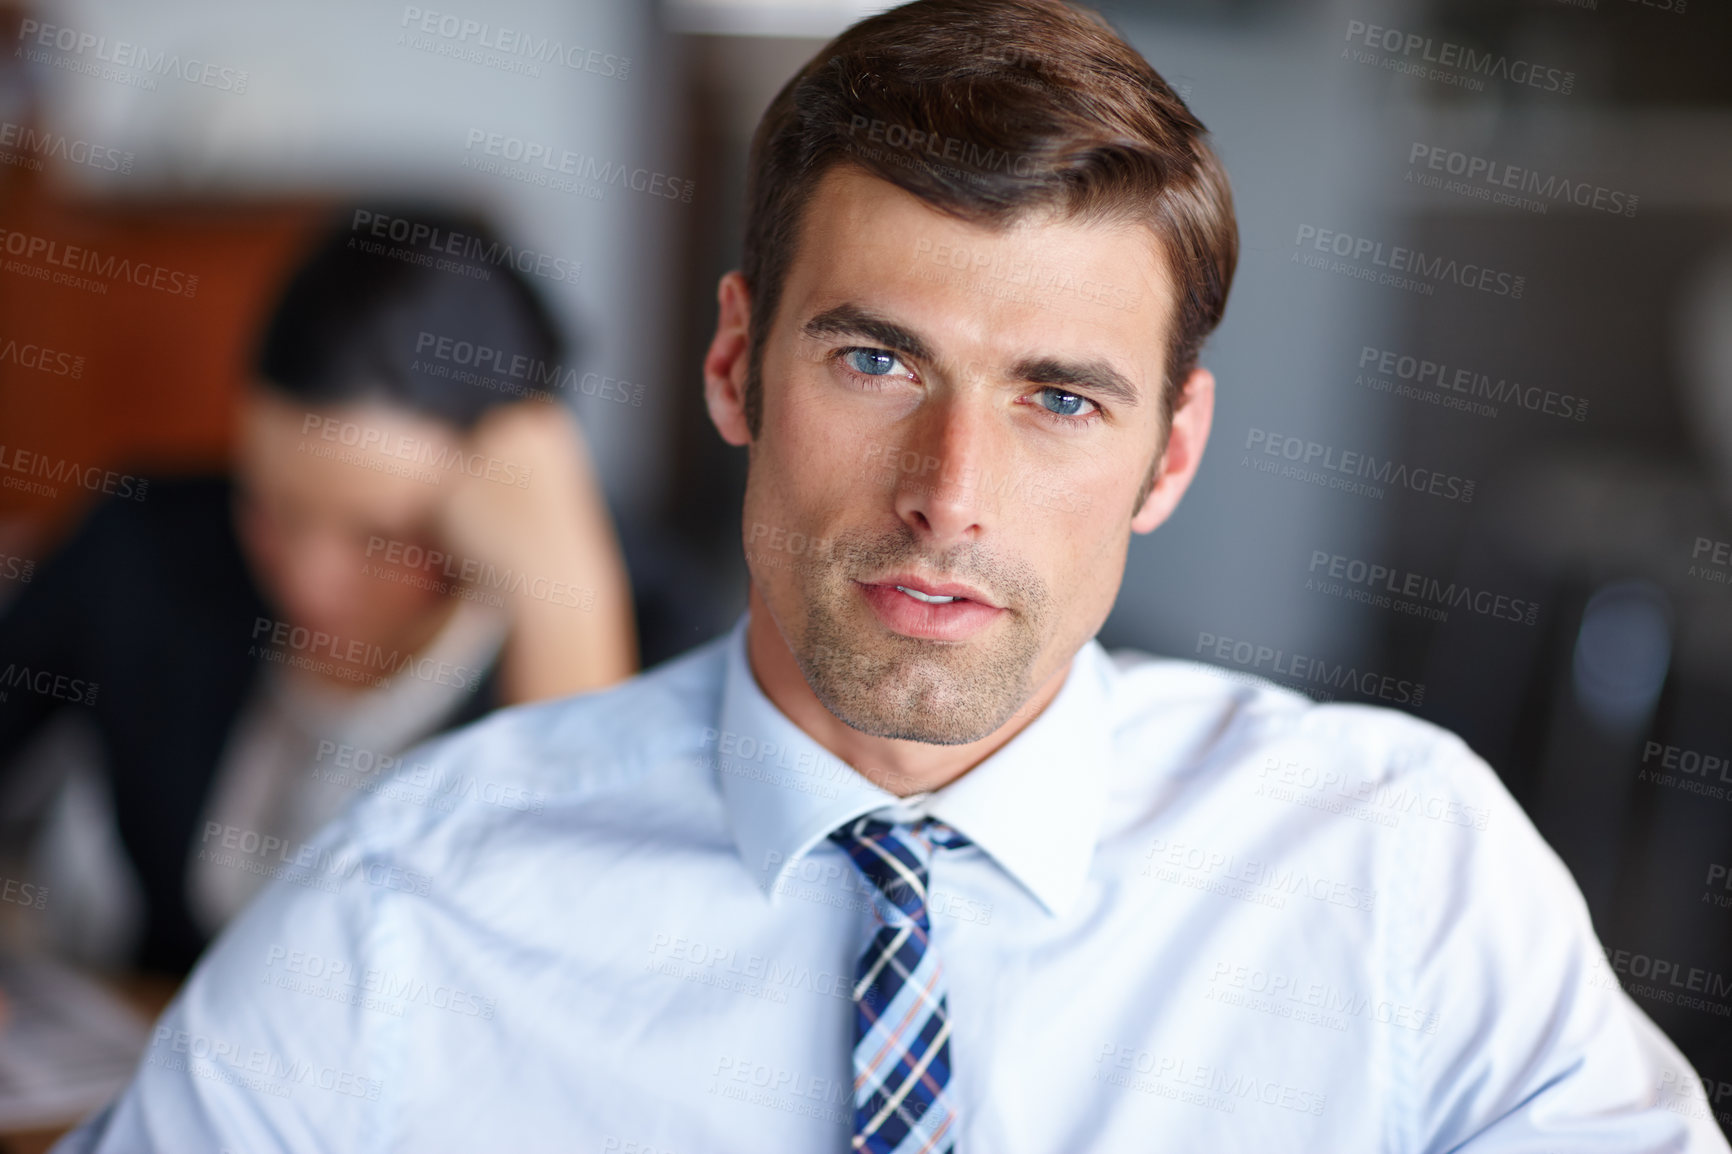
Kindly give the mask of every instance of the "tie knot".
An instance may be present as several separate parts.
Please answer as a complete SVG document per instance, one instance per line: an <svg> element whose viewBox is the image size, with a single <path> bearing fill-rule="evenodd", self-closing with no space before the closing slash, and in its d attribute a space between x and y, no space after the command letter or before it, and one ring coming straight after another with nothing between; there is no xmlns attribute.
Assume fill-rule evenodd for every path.
<svg viewBox="0 0 1732 1154"><path fill-rule="evenodd" d="M885 902L878 903L887 923L905 918L924 928L929 925L926 907L929 867L934 847L956 849L972 844L966 837L937 819L923 818L913 822L892 822L865 816L837 829L829 837L844 849L861 873L871 881Z"/></svg>

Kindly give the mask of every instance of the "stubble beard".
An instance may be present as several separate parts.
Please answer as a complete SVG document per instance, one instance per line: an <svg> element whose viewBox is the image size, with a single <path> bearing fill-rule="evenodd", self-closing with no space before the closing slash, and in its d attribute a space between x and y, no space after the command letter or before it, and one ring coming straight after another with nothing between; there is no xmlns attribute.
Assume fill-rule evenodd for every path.
<svg viewBox="0 0 1732 1154"><path fill-rule="evenodd" d="M785 639L813 693L828 710L851 727L871 736L944 745L966 744L986 737L1004 725L1028 699L1050 614L1051 599L1042 580L1029 566L967 545L928 557L906 524L895 530L838 534L828 557L802 556L793 568L806 607L800 635ZM928 570L977 586L1010 611L989 629L990 636L963 642L943 642L905 637L889 632L866 607L855 586L855 579L880 575L916 562Z"/></svg>

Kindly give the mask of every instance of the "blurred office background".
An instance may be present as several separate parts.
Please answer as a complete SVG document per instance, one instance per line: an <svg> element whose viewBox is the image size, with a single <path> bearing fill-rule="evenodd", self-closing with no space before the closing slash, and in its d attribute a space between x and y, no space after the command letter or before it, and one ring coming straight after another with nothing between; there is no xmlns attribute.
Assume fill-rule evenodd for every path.
<svg viewBox="0 0 1732 1154"><path fill-rule="evenodd" d="M1176 87L1214 134L1236 193L1243 252L1226 321L1204 354L1220 383L1215 433L1198 482L1168 527L1137 541L1104 642L1266 674L1316 694L1324 688L1224 654L1277 650L1424 687L1401 701L1337 686L1333 697L1403 708L1457 731L1494 766L1581 883L1603 943L1637 961L1619 976L1713 1082L1732 1085L1732 769L1732 671L1732 42L1732 8L1705 0L1125 0L1098 6ZM193 300L122 285L101 296L0 270L0 338L23 337L84 358L76 379L0 360L0 443L152 477L222 467L254 334L284 272L330 204L434 198L484 210L521 247L583 263L575 283L536 279L577 347L580 369L641 386L641 405L572 394L631 565L646 665L723 632L745 604L738 516L745 458L715 437L701 403L700 359L713 324L715 279L737 261L747 141L762 107L823 39L878 5L810 0L627 0L219 5L189 0L72 0L0 10L4 36L47 25L196 58L245 76L244 88L94 68L103 49L0 54L0 117L125 154L124 171L0 146L0 227L145 259L201 278ZM611 186L597 199L469 166L476 132L540 143L693 182L689 203ZM1271 444L1364 453L1473 483L1471 502L1385 483L1379 497L1260 471ZM0 487L0 555L40 565L96 497L64 484L55 498ZM33 855L26 833L68 790L47 753L3 802L9 877L78 869ZM1359 241L1493 271L1490 290L1419 271L1419 289L1363 279L1382 271ZM120 956L118 943L20 908L4 924L92 965ZM477 48L464 20L582 47L573 66ZM1641 980L1656 960L1710 974L1709 1008L1679 1006ZM1448 43L1502 64L1416 75ZM1405 612L1388 591L1413 576ZM0 564L0 598L21 578Z"/></svg>

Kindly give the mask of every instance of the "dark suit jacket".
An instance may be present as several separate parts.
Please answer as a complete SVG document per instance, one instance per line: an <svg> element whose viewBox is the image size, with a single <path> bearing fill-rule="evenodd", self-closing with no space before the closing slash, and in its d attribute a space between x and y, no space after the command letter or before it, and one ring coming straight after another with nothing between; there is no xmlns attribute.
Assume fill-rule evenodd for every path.
<svg viewBox="0 0 1732 1154"><path fill-rule="evenodd" d="M187 868L210 786L236 717L255 686L261 663L249 654L256 618L273 616L251 579L232 525L230 482L212 477L153 482L144 500L111 499L100 504L73 538L37 571L0 618L0 774L36 728L59 708L87 709L100 737L122 842L140 877L146 904L145 932L134 962L142 968L183 972L206 943L186 904ZM447 729L473 720L498 705L497 667L488 671Z"/></svg>

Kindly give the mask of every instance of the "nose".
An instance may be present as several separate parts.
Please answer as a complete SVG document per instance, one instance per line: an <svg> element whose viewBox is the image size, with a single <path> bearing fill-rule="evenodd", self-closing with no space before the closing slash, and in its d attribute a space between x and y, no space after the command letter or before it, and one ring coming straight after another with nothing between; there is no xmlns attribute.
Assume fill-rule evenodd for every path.
<svg viewBox="0 0 1732 1154"><path fill-rule="evenodd" d="M920 459L918 470L899 470L894 506L899 517L923 540L939 548L980 540L992 519L990 483L993 474L995 430L992 416L978 399L954 396L925 405L911 419L914 424L899 460Z"/></svg>

